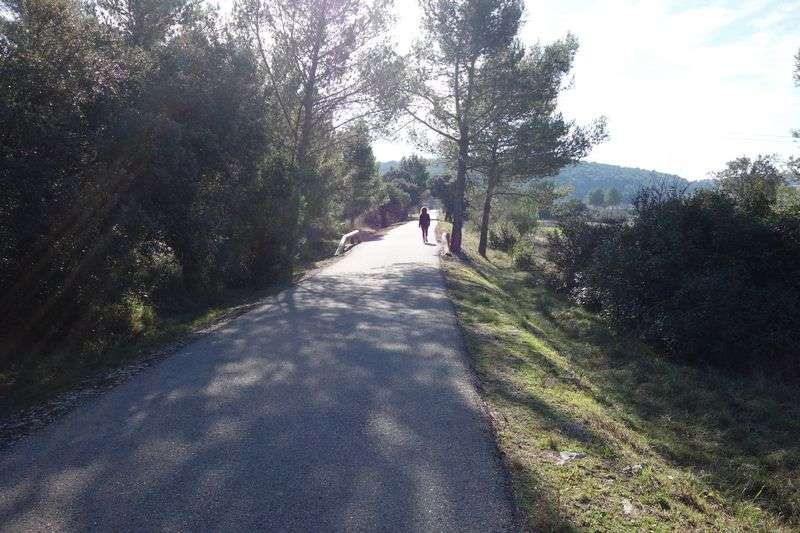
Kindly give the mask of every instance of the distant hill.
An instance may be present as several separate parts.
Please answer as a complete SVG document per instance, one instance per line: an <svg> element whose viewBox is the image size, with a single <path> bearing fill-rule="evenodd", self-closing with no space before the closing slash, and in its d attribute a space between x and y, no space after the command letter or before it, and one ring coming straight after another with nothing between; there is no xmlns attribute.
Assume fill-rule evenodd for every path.
<svg viewBox="0 0 800 533"><path fill-rule="evenodd" d="M708 179L690 181L677 175L642 169L590 162L582 162L564 169L554 178L557 184L563 186L569 186L572 190L569 197L584 200L591 190L598 188L604 189L615 188L621 192L626 201L631 200L639 189L646 186L664 183L687 186L689 192L703 188L711 188L714 180Z"/></svg>
<svg viewBox="0 0 800 533"><path fill-rule="evenodd" d="M441 175L447 172L447 166L443 162L439 161L431 160L428 164L427 170L431 176L436 176ZM379 162L379 173L382 175L399 165L400 161L392 160L394 161Z"/></svg>
<svg viewBox="0 0 800 533"><path fill-rule="evenodd" d="M590 162L582 162L575 165L565 168L554 178L556 183L561 186L567 186L572 189L568 197L585 200L590 191L597 188L605 189L613 187L620 191L626 201L630 201L639 189L645 186L663 183L686 185L689 192L703 188L711 188L714 180L708 179L690 181L676 175L651 170ZM446 164L432 160L427 169L431 175L440 175L447 171ZM383 174L398 165L398 161L379 162L379 172Z"/></svg>

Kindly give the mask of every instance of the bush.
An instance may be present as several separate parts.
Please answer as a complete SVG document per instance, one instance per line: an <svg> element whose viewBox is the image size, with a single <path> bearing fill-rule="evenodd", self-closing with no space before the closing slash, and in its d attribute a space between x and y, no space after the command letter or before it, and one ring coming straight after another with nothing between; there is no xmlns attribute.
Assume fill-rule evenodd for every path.
<svg viewBox="0 0 800 533"><path fill-rule="evenodd" d="M508 216L510 222L517 231L520 236L530 235L533 234L538 224L538 210L537 205L525 202L520 205L514 206L510 211Z"/></svg>
<svg viewBox="0 0 800 533"><path fill-rule="evenodd" d="M574 199L568 199L563 201L557 202L550 207L542 210L540 214L541 218L546 219L564 220L565 219L583 216L588 212L588 206L580 200Z"/></svg>
<svg viewBox="0 0 800 533"><path fill-rule="evenodd" d="M141 296L133 293L128 293L119 301L103 308L99 311L94 333L87 341L91 346L85 343L84 347L92 351L98 351L108 345L125 340L141 334L154 327L156 320L156 313L154 308L143 300Z"/></svg>
<svg viewBox="0 0 800 533"><path fill-rule="evenodd" d="M518 241L520 237L518 232L513 225L506 221L500 221L490 228L488 238L490 247L499 251L510 252Z"/></svg>
<svg viewBox="0 0 800 533"><path fill-rule="evenodd" d="M591 267L595 252L600 244L611 236L618 229L614 226L591 223L581 217L569 217L558 224L559 231L547 234L548 243L547 258L557 269L552 273L551 282L559 290L570 292L587 288L583 281L586 271ZM587 303L586 298L579 298L583 303Z"/></svg>
<svg viewBox="0 0 800 533"><path fill-rule="evenodd" d="M517 269L529 272L535 268L535 262L533 244L527 239L523 238L516 243L513 248L511 253L514 265Z"/></svg>
<svg viewBox="0 0 800 533"><path fill-rule="evenodd" d="M558 269L557 285L581 302L599 306L606 317L620 329L632 332L667 353L698 362L739 369L770 368L789 365L798 368L798 357L794 349L800 339L800 281L800 220L780 216L759 219L741 210L730 200L719 192L701 191L688 198L677 195L659 196L651 191L643 193L635 204L637 216L632 224L610 230L578 220L562 223L560 235L552 236L549 256Z"/></svg>

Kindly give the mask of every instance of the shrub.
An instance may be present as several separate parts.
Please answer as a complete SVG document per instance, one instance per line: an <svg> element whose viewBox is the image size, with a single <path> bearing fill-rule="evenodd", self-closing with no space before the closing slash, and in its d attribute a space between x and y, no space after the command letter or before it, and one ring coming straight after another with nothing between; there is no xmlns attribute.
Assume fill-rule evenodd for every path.
<svg viewBox="0 0 800 533"><path fill-rule="evenodd" d="M544 210L541 214L542 218L548 218L562 220L575 217L584 216L588 211L588 206L580 200L574 199L568 199L553 204L551 208Z"/></svg>
<svg viewBox="0 0 800 533"><path fill-rule="evenodd" d="M489 231L489 246L499 251L510 252L519 239L519 233L513 225L506 221L500 221L493 226Z"/></svg>
<svg viewBox="0 0 800 533"><path fill-rule="evenodd" d="M538 207L533 203L527 201L514 206L510 211L508 215L509 221L521 236L533 234L538 224Z"/></svg>
<svg viewBox="0 0 800 533"><path fill-rule="evenodd" d="M94 334L88 340L94 347L90 351L98 350L109 344L125 340L143 333L154 326L156 321L156 314L154 308L143 300L141 296L133 293L128 293L119 301L100 309L97 318Z"/></svg>
<svg viewBox="0 0 800 533"><path fill-rule="evenodd" d="M789 363L797 369L798 359L792 348L800 343L800 315L795 312L800 306L800 221L788 217L759 218L741 210L728 198L719 192L701 191L690 197L644 193L635 202L637 216L632 224L609 230L576 219L562 224L560 234L551 238L550 258L559 269L558 284L581 302L599 306L606 317L620 329L631 331L663 351L689 360L738 369L771 368Z"/></svg>
<svg viewBox="0 0 800 533"><path fill-rule="evenodd" d="M514 265L518 269L529 272L534 269L535 265L534 251L532 243L528 239L524 238L515 243L511 253Z"/></svg>
<svg viewBox="0 0 800 533"><path fill-rule="evenodd" d="M557 268L550 280L557 289L572 292L583 287L582 279L594 260L594 254L599 245L616 231L616 227L591 223L581 217L569 217L558 224L559 231L547 234L548 245L547 259Z"/></svg>

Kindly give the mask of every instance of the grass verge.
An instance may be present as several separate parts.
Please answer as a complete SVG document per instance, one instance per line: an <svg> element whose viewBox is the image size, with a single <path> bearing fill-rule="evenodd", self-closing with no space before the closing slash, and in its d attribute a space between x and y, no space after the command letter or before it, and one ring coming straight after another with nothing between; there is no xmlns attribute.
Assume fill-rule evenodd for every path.
<svg viewBox="0 0 800 533"><path fill-rule="evenodd" d="M536 274L516 271L507 255L490 251L488 260L478 256L475 235L465 234L465 257L443 262L448 291L456 306L459 322L512 479L516 503L525 518L526 529L536 531L600 530L657 530L790 531L800 526L800 417L796 388L767 379L725 375L717 371L684 366L662 359L634 340L613 334L597 316L569 303L542 284Z"/></svg>

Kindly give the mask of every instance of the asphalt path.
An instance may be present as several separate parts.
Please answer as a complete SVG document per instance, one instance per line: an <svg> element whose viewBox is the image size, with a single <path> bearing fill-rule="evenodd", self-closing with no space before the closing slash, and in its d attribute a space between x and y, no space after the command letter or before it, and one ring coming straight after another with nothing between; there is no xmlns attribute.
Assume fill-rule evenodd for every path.
<svg viewBox="0 0 800 533"><path fill-rule="evenodd" d="M352 249L346 256L295 287L276 296L38 432L15 443L0 455L0 531L504 531L514 527L506 479L466 363L463 347L439 269L438 246L424 246L414 221Z"/></svg>

